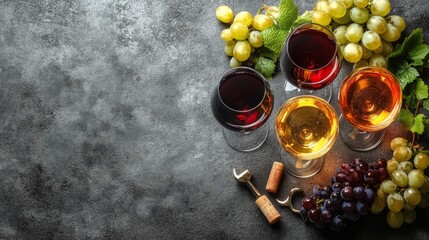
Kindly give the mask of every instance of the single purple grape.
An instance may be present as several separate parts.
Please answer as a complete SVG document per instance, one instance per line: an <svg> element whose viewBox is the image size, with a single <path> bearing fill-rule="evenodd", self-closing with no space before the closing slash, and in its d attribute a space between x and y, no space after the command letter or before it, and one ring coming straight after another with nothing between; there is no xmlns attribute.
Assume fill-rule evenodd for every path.
<svg viewBox="0 0 429 240"><path fill-rule="evenodd" d="M355 186L353 190L355 199L361 199L365 198L366 194L365 195L364 187L360 186Z"/></svg>
<svg viewBox="0 0 429 240"><path fill-rule="evenodd" d="M341 194L338 192L332 192L330 196L330 200L334 203L336 204L341 202L342 198L341 199Z"/></svg>
<svg viewBox="0 0 429 240"><path fill-rule="evenodd" d="M330 224L330 229L334 231L339 231L343 229L346 225L346 221L345 221L343 216L339 215L336 215L332 220L332 222Z"/></svg>
<svg viewBox="0 0 429 240"><path fill-rule="evenodd" d="M320 185L316 184L315 186L314 184L312 191L314 196L320 196L322 188Z"/></svg>
<svg viewBox="0 0 429 240"><path fill-rule="evenodd" d="M332 212L326 209L322 211L320 215L320 221L326 223L328 223L332 221L333 216Z"/></svg>
<svg viewBox="0 0 429 240"><path fill-rule="evenodd" d="M368 214L368 213L370 209L369 204L365 202L361 201L357 201L359 202L356 202L356 210L360 215L364 215Z"/></svg>
<svg viewBox="0 0 429 240"><path fill-rule="evenodd" d="M344 213L348 214L352 214L356 209L356 205L354 201L344 201L342 205L342 209Z"/></svg>
<svg viewBox="0 0 429 240"><path fill-rule="evenodd" d="M345 186L341 191L340 193L343 200L347 201L351 201L353 199L354 195L353 188L350 186Z"/></svg>
<svg viewBox="0 0 429 240"><path fill-rule="evenodd" d="M374 163L374 167L375 169L382 168L386 168L387 166L387 161L384 159L377 159Z"/></svg>
<svg viewBox="0 0 429 240"><path fill-rule="evenodd" d="M327 198L324 202L324 209L328 210L332 212L335 210L335 204L332 200L328 199Z"/></svg>
<svg viewBox="0 0 429 240"><path fill-rule="evenodd" d="M371 186L375 186L378 182L378 180L377 175L375 170L371 169L370 169L365 173L364 178L364 182Z"/></svg>
<svg viewBox="0 0 429 240"><path fill-rule="evenodd" d="M342 162L340 165L340 169L342 173L347 174L351 168L351 166L346 162Z"/></svg>
<svg viewBox="0 0 429 240"><path fill-rule="evenodd" d="M338 173L336 176L336 182L343 183L346 181L347 181L347 176L346 174L341 172L342 173Z"/></svg>
<svg viewBox="0 0 429 240"><path fill-rule="evenodd" d="M388 172L386 168L385 167L381 167L376 169L376 173L379 183L383 182L385 180L389 179L389 177L390 177Z"/></svg>
<svg viewBox="0 0 429 240"><path fill-rule="evenodd" d="M308 214L307 215L309 220L313 223L315 223L319 221L320 215L320 210L315 208L311 208L313 209L308 210Z"/></svg>
<svg viewBox="0 0 429 240"><path fill-rule="evenodd" d="M369 204L372 204L375 199L376 195L376 193L372 188L368 187L367 187L364 189L365 193L366 196L364 200Z"/></svg>
<svg viewBox="0 0 429 240"><path fill-rule="evenodd" d="M346 177L347 181L353 185L357 184L359 182L360 178L358 172L353 169L349 169L351 170L349 171Z"/></svg>
<svg viewBox="0 0 429 240"><path fill-rule="evenodd" d="M301 206L308 210L313 209L311 208L316 208L316 203L313 198L308 197L304 197L302 200L302 202Z"/></svg>
<svg viewBox="0 0 429 240"><path fill-rule="evenodd" d="M343 187L343 184L338 182L335 183L331 185L333 186L331 187L333 192L340 192Z"/></svg>

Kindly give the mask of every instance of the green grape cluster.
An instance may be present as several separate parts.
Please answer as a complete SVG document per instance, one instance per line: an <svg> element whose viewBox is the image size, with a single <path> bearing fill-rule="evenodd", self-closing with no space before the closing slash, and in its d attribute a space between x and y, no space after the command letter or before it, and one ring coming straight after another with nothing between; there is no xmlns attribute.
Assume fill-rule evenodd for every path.
<svg viewBox="0 0 429 240"><path fill-rule="evenodd" d="M383 211L387 205L388 211L386 218L388 225L393 228L400 228L404 223L411 223L415 221L416 217L415 207L424 208L429 207L429 177L423 173L429 165L429 157L425 152L420 152L413 156L413 152L409 146L408 142L404 138L398 137L391 140L390 147L393 152L393 158L387 161L387 169L391 179L384 180L377 191L377 196L371 207L371 212L377 214Z"/></svg>
<svg viewBox="0 0 429 240"><path fill-rule="evenodd" d="M312 22L325 26L331 29L341 47L344 59L349 62L355 64L354 68L366 66L376 66L387 67L386 57L394 50L392 43L398 40L401 36L401 32L405 29L406 23L402 17L397 15L388 15L391 9L391 5L389 0L320 0L314 4L314 10L312 14Z"/></svg>
<svg viewBox="0 0 429 240"><path fill-rule="evenodd" d="M250 57L252 52L257 48L263 46L263 39L260 32L265 29L271 27L275 22L275 18L278 13L278 8L274 6L264 6L254 17L249 11L244 11L238 12L235 16L232 9L224 4L216 8L216 15L219 21L228 24L230 24L228 28L221 31L221 39L225 42L224 53L231 57L230 63L230 67L235 67L239 66ZM262 10L266 10L265 13L261 13Z"/></svg>

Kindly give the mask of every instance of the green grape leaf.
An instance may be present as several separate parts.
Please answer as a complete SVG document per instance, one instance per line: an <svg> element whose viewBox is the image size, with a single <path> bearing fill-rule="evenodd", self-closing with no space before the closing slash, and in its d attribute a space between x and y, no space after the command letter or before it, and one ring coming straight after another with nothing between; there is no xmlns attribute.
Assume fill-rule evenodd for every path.
<svg viewBox="0 0 429 240"><path fill-rule="evenodd" d="M417 81L416 92L416 96L418 100L422 100L428 98L429 93L428 92L428 85L426 85L424 81L420 78L418 78Z"/></svg>
<svg viewBox="0 0 429 240"><path fill-rule="evenodd" d="M276 66L275 62L271 59L263 57L256 57L252 60L255 62L255 69L261 73L265 78L270 79L271 79L273 74L274 74Z"/></svg>
<svg viewBox="0 0 429 240"><path fill-rule="evenodd" d="M410 132L414 132L418 134L423 134L425 126L424 127L423 118L426 116L423 114L418 114L413 120L413 124L410 130L412 131Z"/></svg>
<svg viewBox="0 0 429 240"><path fill-rule="evenodd" d="M302 15L298 16L298 18L293 22L291 27L294 28L295 28L302 24L311 22L311 16L313 12L314 11L305 11Z"/></svg>
<svg viewBox="0 0 429 240"><path fill-rule="evenodd" d="M406 89L405 88L408 84L413 82L420 74L419 73L415 68L410 66L406 61L402 61L398 66L399 67L396 72L393 73L397 76L397 77L402 89Z"/></svg>
<svg viewBox="0 0 429 240"><path fill-rule="evenodd" d="M279 26L275 25L272 26L260 32L264 41L264 46L272 51L279 57L284 43L289 32L288 30L281 29Z"/></svg>
<svg viewBox="0 0 429 240"><path fill-rule="evenodd" d="M428 111L429 111L429 99L427 99L422 102L422 107Z"/></svg>
<svg viewBox="0 0 429 240"><path fill-rule="evenodd" d="M271 50L265 47L258 47L260 48L256 48L255 52L255 56L265 57L271 59L275 62L276 62L279 56L278 55L278 54Z"/></svg>
<svg viewBox="0 0 429 240"><path fill-rule="evenodd" d="M424 44L420 44L409 50L408 55L408 56L412 61L412 65L417 66L421 66L425 63L423 61L429 53L429 45Z"/></svg>
<svg viewBox="0 0 429 240"><path fill-rule="evenodd" d="M413 115L410 111L405 109L401 109L399 115L398 114L398 119L402 126L405 130L409 130L412 128L413 124L413 120L414 116Z"/></svg>
<svg viewBox="0 0 429 240"><path fill-rule="evenodd" d="M277 19L276 19L281 28L289 30L295 20L297 19L298 15L298 10L294 2L294 0L280 0L279 7L279 15Z"/></svg>

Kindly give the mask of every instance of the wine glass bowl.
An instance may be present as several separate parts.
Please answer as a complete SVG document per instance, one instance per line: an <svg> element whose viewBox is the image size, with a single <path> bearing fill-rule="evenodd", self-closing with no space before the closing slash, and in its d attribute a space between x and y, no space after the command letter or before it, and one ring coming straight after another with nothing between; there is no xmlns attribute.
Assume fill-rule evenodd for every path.
<svg viewBox="0 0 429 240"><path fill-rule="evenodd" d="M331 31L320 25L312 23L308 23L299 26L290 33L283 47L281 55L280 64L281 72L286 79L285 84L285 88L286 94L290 97L301 95L316 95L328 101L330 100L332 93L331 87L325 88L331 84L338 74L341 68L341 55L335 37Z"/></svg>
<svg viewBox="0 0 429 240"><path fill-rule="evenodd" d="M337 114L328 102L318 97L310 95L304 95L291 98L285 102L278 112L275 122L275 126L277 138L280 145L280 157L285 164L285 168L291 175L302 178L312 176L318 172L323 167L324 161L323 157L333 146L338 135L338 128L339 122Z"/></svg>
<svg viewBox="0 0 429 240"><path fill-rule="evenodd" d="M211 100L211 107L213 114L218 122L223 126L223 134L228 145L237 150L246 152L254 150L261 146L268 136L268 127L263 125L268 119L272 111L274 98L269 84L261 74L253 69L246 67L236 67L226 72L213 92Z"/></svg>
<svg viewBox="0 0 429 240"><path fill-rule="evenodd" d="M382 67L364 67L355 70L344 79L339 91L338 100L342 115L340 122L340 129L341 137L345 144L354 150L365 151L375 148L381 141L384 135L384 129L390 125L397 117L400 111L402 102L402 91L399 83L394 74Z"/></svg>

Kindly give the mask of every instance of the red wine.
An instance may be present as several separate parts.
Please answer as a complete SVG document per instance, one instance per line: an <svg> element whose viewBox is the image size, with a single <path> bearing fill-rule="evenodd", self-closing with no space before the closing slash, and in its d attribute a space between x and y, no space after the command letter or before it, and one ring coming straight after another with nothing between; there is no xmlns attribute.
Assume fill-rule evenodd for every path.
<svg viewBox="0 0 429 240"><path fill-rule="evenodd" d="M341 62L337 54L337 47L335 37L327 30L320 30L309 28L302 28L295 31L289 37L285 47L287 48L285 52L282 56L280 64L285 75L289 82L299 88L310 90L316 90L324 87L332 82L338 74L341 66Z"/></svg>
<svg viewBox="0 0 429 240"><path fill-rule="evenodd" d="M213 93L211 101L212 112L217 120L225 127L234 131L248 131L253 130L261 126L267 120L271 113L273 102L273 96L268 83L260 74L249 68L243 68L241 67L230 70L221 80L218 86Z"/></svg>

